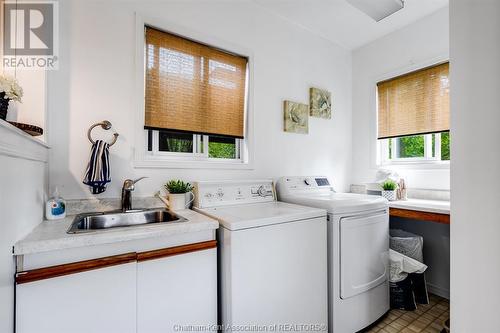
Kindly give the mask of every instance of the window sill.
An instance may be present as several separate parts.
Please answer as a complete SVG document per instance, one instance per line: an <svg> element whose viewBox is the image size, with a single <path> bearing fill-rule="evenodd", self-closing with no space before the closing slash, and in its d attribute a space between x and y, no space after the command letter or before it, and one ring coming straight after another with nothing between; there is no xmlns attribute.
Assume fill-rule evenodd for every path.
<svg viewBox="0 0 500 333"><path fill-rule="evenodd" d="M378 168L393 168L414 169L450 169L450 161L391 161L393 162L388 162L377 165Z"/></svg>
<svg viewBox="0 0 500 333"><path fill-rule="evenodd" d="M193 160L189 161L183 160L170 160L148 159L135 159L134 162L134 168L154 168L177 169L221 169L232 170L230 169L239 170L254 170L253 164L249 162L245 163L241 162L221 161L205 161L207 160L199 161Z"/></svg>

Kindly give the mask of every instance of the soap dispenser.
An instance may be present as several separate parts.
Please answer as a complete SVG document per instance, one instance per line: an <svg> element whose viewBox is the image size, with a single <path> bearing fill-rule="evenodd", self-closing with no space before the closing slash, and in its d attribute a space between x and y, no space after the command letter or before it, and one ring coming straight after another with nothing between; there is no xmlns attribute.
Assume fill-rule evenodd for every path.
<svg viewBox="0 0 500 333"><path fill-rule="evenodd" d="M66 203L64 199L60 197L57 187L56 187L52 195L48 200L46 203L46 217L48 220L52 220L61 219L66 217Z"/></svg>

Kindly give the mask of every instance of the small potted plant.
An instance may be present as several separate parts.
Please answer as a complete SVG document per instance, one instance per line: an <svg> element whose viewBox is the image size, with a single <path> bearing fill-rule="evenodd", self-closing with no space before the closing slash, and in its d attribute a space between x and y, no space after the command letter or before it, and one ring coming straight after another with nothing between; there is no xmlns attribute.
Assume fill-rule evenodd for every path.
<svg viewBox="0 0 500 333"><path fill-rule="evenodd" d="M392 201L396 200L396 194L397 184L395 181L388 179L381 184L382 189L382 196L387 199L387 200Z"/></svg>
<svg viewBox="0 0 500 333"><path fill-rule="evenodd" d="M193 186L189 183L185 182L181 180L171 180L164 185L165 190L168 192L167 197L164 201L168 208L172 210L177 210L189 208L190 204L194 199L194 195L192 192Z"/></svg>
<svg viewBox="0 0 500 333"><path fill-rule="evenodd" d="M0 119L6 120L7 113L9 105L10 100L20 102L23 95L23 90L19 85L16 79L9 76L4 75L0 75Z"/></svg>

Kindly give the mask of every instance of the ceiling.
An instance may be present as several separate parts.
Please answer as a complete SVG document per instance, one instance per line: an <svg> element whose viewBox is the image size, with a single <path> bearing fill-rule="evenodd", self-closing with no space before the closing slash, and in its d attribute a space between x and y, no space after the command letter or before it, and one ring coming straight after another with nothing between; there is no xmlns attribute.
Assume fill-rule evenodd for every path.
<svg viewBox="0 0 500 333"><path fill-rule="evenodd" d="M375 21L365 14L352 6L344 0L253 0L254 2L280 16L293 22L314 33L319 35L348 49L354 49L359 47L416 21L448 5L448 0L405 0L405 8L379 22Z"/></svg>

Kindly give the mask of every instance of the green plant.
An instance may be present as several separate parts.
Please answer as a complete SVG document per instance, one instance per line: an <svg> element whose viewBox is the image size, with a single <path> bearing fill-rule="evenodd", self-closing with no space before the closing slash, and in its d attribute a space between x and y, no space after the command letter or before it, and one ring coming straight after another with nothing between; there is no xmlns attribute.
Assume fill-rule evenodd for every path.
<svg viewBox="0 0 500 333"><path fill-rule="evenodd" d="M179 194L186 193L192 191L193 187L190 183L187 183L181 180L169 180L164 186L164 187L169 193L174 194Z"/></svg>
<svg viewBox="0 0 500 333"><path fill-rule="evenodd" d="M386 191L391 191L396 190L397 186L397 183L395 181L391 180L385 180L381 185L382 189Z"/></svg>

